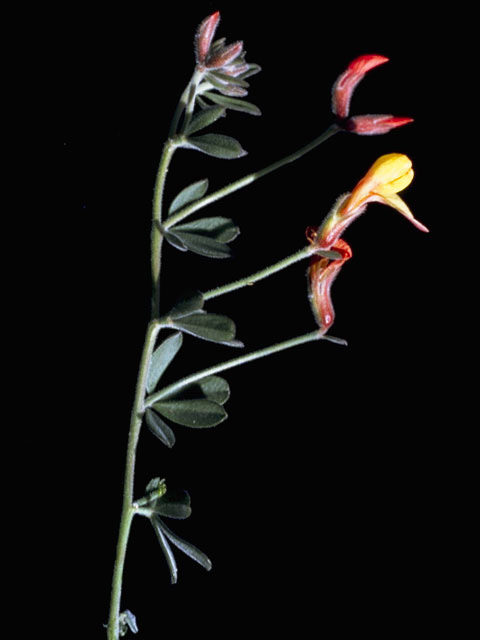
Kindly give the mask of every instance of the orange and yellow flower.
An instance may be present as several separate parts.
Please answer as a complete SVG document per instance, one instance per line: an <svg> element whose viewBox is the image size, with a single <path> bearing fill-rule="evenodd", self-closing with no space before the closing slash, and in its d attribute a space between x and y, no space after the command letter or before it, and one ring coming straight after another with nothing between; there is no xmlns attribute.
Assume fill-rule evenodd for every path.
<svg viewBox="0 0 480 640"><path fill-rule="evenodd" d="M380 157L372 166L363 179L359 182L351 193L341 199L329 214L317 232L316 247L323 249L328 249L332 247L351 222L364 212L367 205L372 202L379 202L387 205L397 210L421 231L428 232L427 228L415 218L407 205L397 194L410 184L414 174L411 161L405 154L392 153Z"/></svg>

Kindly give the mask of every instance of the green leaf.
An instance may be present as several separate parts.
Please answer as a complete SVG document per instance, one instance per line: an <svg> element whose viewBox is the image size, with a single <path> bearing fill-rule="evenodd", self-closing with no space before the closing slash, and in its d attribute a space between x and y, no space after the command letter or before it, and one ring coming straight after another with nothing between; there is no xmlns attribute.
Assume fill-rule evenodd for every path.
<svg viewBox="0 0 480 640"><path fill-rule="evenodd" d="M222 405L230 398L230 389L228 383L223 377L213 375L203 378L187 388L192 392L196 391L198 392L207 399Z"/></svg>
<svg viewBox="0 0 480 640"><path fill-rule="evenodd" d="M172 398L187 399L204 398L221 405L225 404L230 396L230 389L227 381L219 376L208 376L186 387L179 392L170 396L166 396L166 399Z"/></svg>
<svg viewBox="0 0 480 640"><path fill-rule="evenodd" d="M160 477L156 477L151 479L146 486L145 491L148 496L150 500L157 499L165 495L167 491L167 488L165 479Z"/></svg>
<svg viewBox="0 0 480 640"><path fill-rule="evenodd" d="M317 250L316 252L315 250L315 255L319 255L326 258L333 260L337 260L342 258L342 254L339 253L333 250Z"/></svg>
<svg viewBox="0 0 480 640"><path fill-rule="evenodd" d="M119 615L119 628L120 636L123 636L127 634L129 629L133 633L138 633L138 628L135 615L131 611L127 609Z"/></svg>
<svg viewBox="0 0 480 640"><path fill-rule="evenodd" d="M156 513L161 516L177 519L185 519L191 516L191 503L189 494L185 491L169 491L163 497L157 500L153 508Z"/></svg>
<svg viewBox="0 0 480 640"><path fill-rule="evenodd" d="M173 422L184 426L198 428L207 428L215 426L221 423L228 417L226 411L221 405L206 399L193 399L191 400L170 400L158 402L153 405L156 411Z"/></svg>
<svg viewBox="0 0 480 640"><path fill-rule="evenodd" d="M198 312L182 318L178 319L174 321L175 328L205 340L226 344L230 344L234 338L236 330L234 322L226 316L217 314Z"/></svg>
<svg viewBox="0 0 480 640"><path fill-rule="evenodd" d="M182 146L200 151L208 155L223 159L236 159L244 156L248 153L243 149L238 141L232 137L220 134L205 134L205 135L193 137L188 137Z"/></svg>
<svg viewBox="0 0 480 640"><path fill-rule="evenodd" d="M189 250L197 254L208 257L213 258L223 259L231 257L232 253L231 249L224 243L203 235L174 230L176 231L167 231L165 235L168 241L172 244L171 239L175 238L179 244L178 248L182 250Z"/></svg>
<svg viewBox="0 0 480 640"><path fill-rule="evenodd" d="M186 316L202 309L204 302L203 294L198 291L189 291L182 294L182 295L175 303L173 307L167 315L171 318L174 319Z"/></svg>
<svg viewBox="0 0 480 640"><path fill-rule="evenodd" d="M158 524L166 537L179 549L189 557L198 563L208 571L212 568L212 563L206 554L190 543L184 540L172 532L163 522L159 520Z"/></svg>
<svg viewBox="0 0 480 640"><path fill-rule="evenodd" d="M178 231L203 235L207 236L219 242L228 243L232 241L239 235L240 231L239 227L231 219L219 216L213 217L203 218L190 222L178 225L172 228L174 232Z"/></svg>
<svg viewBox="0 0 480 640"><path fill-rule="evenodd" d="M169 214L174 213L184 207L185 205L190 203L203 197L208 189L208 179L203 179L192 184L183 189L174 199L171 204L169 210Z"/></svg>
<svg viewBox="0 0 480 640"><path fill-rule="evenodd" d="M161 547L166 559L169 569L171 577L171 583L176 585L178 573L176 562L172 551L165 534L163 530L163 523L157 518L151 518L151 522L156 534Z"/></svg>
<svg viewBox="0 0 480 640"><path fill-rule="evenodd" d="M212 71L205 76L210 83L214 86L218 88L223 88L227 85L231 85L238 86L245 88L249 88L250 84L244 80L240 75L236 77L227 75L219 71Z"/></svg>
<svg viewBox="0 0 480 640"><path fill-rule="evenodd" d="M159 380L168 366L174 358L182 345L183 340L183 336L181 332L177 332L166 339L165 339L157 349L153 352L150 363L146 387L148 393L151 393L155 388Z"/></svg>
<svg viewBox="0 0 480 640"><path fill-rule="evenodd" d="M189 135L207 127L212 124L220 118L225 116L226 110L224 107L218 106L212 106L205 109L194 116L190 124L187 128L185 133Z"/></svg>
<svg viewBox="0 0 480 640"><path fill-rule="evenodd" d="M253 64L248 64L248 70L242 73L239 77L243 79L253 76L262 71L262 69L260 65L252 63Z"/></svg>
<svg viewBox="0 0 480 640"><path fill-rule="evenodd" d="M147 408L145 413L146 423L150 431L165 445L170 448L174 447L175 441L175 436L171 428L153 411Z"/></svg>
<svg viewBox="0 0 480 640"><path fill-rule="evenodd" d="M178 236L174 234L167 230L163 232L163 234L168 243L175 248L179 250L184 252L188 250L187 248Z"/></svg>
<svg viewBox="0 0 480 640"><path fill-rule="evenodd" d="M250 114L250 115L261 116L261 110L255 105L242 99L233 98L210 92L204 92L202 96L207 98L216 104L223 106L229 109Z"/></svg>

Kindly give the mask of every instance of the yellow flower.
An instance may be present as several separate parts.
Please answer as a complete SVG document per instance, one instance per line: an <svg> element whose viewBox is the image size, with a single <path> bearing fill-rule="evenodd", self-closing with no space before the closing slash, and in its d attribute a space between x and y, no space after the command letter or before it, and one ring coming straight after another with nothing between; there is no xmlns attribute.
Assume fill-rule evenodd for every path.
<svg viewBox="0 0 480 640"><path fill-rule="evenodd" d="M379 157L361 181L357 184L352 193L341 199L327 217L318 232L318 246L322 248L331 247L350 223L364 211L369 202L379 202L387 205L397 210L414 224L420 230L428 232L427 228L415 218L407 205L397 194L404 189L411 183L414 174L411 160L404 154L392 153Z"/></svg>

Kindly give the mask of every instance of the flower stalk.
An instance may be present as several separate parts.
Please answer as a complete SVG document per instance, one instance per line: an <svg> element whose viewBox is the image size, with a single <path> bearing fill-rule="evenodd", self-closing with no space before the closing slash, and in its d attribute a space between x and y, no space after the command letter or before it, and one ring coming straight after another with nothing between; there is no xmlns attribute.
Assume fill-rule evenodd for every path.
<svg viewBox="0 0 480 640"><path fill-rule="evenodd" d="M329 340L330 336L324 336L320 331L316 330L297 337L281 342L217 364L213 366L189 375L175 382L156 393L152 394L145 399L145 408L150 407L156 403L169 397L175 395L183 389L202 379L270 355L317 340L325 339ZM330 338L337 343L346 344L342 339Z"/></svg>
<svg viewBox="0 0 480 640"><path fill-rule="evenodd" d="M203 294L204 301L207 301L216 297L230 293L244 287L250 286L257 282L274 274L312 255L312 247L304 247L304 248L272 265L269 266L251 275L208 291Z"/></svg>
<svg viewBox="0 0 480 640"><path fill-rule="evenodd" d="M173 215L167 218L163 225L165 230L179 223L197 211L251 184L257 180L299 159L320 145L342 129L337 125L333 124L319 136L306 145L294 152L260 170L249 174L239 179L183 208Z"/></svg>

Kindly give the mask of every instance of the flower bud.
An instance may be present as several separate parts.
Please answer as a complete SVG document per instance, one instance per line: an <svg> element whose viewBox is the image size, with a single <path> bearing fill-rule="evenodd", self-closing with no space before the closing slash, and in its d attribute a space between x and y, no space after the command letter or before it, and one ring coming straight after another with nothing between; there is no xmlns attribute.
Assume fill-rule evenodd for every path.
<svg viewBox="0 0 480 640"><path fill-rule="evenodd" d="M243 42L240 41L222 48L218 51L208 56L207 64L206 65L208 69L219 69L230 64L242 53L243 47Z"/></svg>
<svg viewBox="0 0 480 640"><path fill-rule="evenodd" d="M368 71L388 61L388 58L379 55L371 54L359 56L350 63L347 68L337 79L332 88L332 111L340 120L348 117L351 98L355 88Z"/></svg>
<svg viewBox="0 0 480 640"><path fill-rule="evenodd" d="M195 38L195 51L197 64L203 65L206 59L211 46L214 35L220 20L220 12L216 11L202 21L197 30Z"/></svg>
<svg viewBox="0 0 480 640"><path fill-rule="evenodd" d="M346 131L360 135L375 135L387 133L394 128L402 126L408 123L413 122L413 118L403 117L397 117L390 115L386 115L382 114L378 115L368 114L370 115L363 115L350 117L344 122L343 126Z"/></svg>

